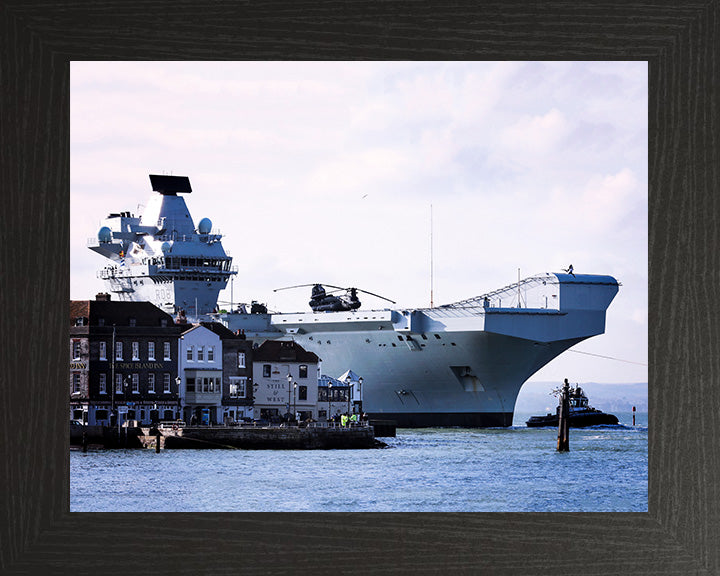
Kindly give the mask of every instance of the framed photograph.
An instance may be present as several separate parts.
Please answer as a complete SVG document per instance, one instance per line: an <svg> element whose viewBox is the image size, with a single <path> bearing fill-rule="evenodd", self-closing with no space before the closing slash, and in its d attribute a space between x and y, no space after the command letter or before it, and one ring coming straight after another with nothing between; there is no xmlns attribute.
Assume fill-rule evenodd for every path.
<svg viewBox="0 0 720 576"><path fill-rule="evenodd" d="M717 34L717 4L651 5L516 5L455 6L358 4L316 7L287 6L279 13L271 6L134 5L86 7L63 3L40 7L12 1L0 14L4 58L0 62L2 77L2 186L6 191L3 308L8 341L4 391L6 409L0 412L0 429L4 430L1 507L5 518L0 539L0 568L9 574L41 570L58 574L217 572L285 572L302 569L348 573L498 573L575 574L579 561L606 573L700 574L717 572L720 562L715 530L719 513L713 489L718 471L710 454L717 452L712 396L715 320L712 290L707 287L715 266L707 247L716 245L713 194L719 182L711 162L717 147L712 128L718 117L711 41ZM648 165L649 375L648 386L650 425L647 511L615 513L499 512L226 513L141 512L126 514L70 512L67 416L67 347L71 221L70 184L70 70L75 61L254 60L631 61L648 62ZM158 482L147 492L164 498L179 490L179 484Z"/></svg>

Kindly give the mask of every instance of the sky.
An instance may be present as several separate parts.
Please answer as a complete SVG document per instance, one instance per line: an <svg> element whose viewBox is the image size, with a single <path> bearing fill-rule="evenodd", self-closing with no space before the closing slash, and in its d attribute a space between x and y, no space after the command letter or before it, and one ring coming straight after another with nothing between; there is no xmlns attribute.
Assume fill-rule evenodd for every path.
<svg viewBox="0 0 720 576"><path fill-rule="evenodd" d="M558 272L572 264L576 273L613 275L622 285L607 313L606 334L583 341L535 374L530 380L617 383L647 382L648 304L648 79L647 62L71 62L71 300L91 299L106 288L95 274L107 261L86 247L110 212L129 211L139 216L152 193L148 174L189 176L193 192L184 196L195 223L208 216L239 273L220 296L221 306L257 300L277 312L309 311L310 287L274 292L278 288L313 283L359 288L396 301L399 308L422 307L436 306L480 295L540 272ZM360 293L364 308L384 308L388 302Z"/></svg>

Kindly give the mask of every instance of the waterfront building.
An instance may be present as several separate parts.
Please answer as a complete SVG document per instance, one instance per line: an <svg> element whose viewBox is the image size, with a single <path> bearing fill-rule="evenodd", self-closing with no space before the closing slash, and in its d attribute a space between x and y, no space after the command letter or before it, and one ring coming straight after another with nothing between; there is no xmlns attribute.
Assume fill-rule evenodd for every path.
<svg viewBox="0 0 720 576"><path fill-rule="evenodd" d="M170 315L148 302L115 302L106 294L98 294L95 300L70 301L70 361L69 365L70 417L90 425L115 425L131 419L146 424L162 420L174 420L179 416L178 373L178 338L182 327L176 325Z"/></svg>
<svg viewBox="0 0 720 576"><path fill-rule="evenodd" d="M180 397L182 407L182 418L186 423L207 425L219 423L222 419L222 342L219 335L201 324L185 325L179 341L179 363Z"/></svg>
<svg viewBox="0 0 720 576"><path fill-rule="evenodd" d="M236 422L253 417L252 377L253 343L238 331L233 332L219 322L199 322L202 326L212 331L220 338L222 350L222 422L227 423Z"/></svg>
<svg viewBox="0 0 720 576"><path fill-rule="evenodd" d="M318 387L319 359L316 354L309 352L293 341L268 340L254 350L253 363L253 383L255 403L254 410L254 418L275 421L298 415L300 420L318 419Z"/></svg>
<svg viewBox="0 0 720 576"><path fill-rule="evenodd" d="M324 374L319 376L318 391L318 415L319 419L331 419L339 416L347 410L348 397L350 393L350 388L341 380Z"/></svg>

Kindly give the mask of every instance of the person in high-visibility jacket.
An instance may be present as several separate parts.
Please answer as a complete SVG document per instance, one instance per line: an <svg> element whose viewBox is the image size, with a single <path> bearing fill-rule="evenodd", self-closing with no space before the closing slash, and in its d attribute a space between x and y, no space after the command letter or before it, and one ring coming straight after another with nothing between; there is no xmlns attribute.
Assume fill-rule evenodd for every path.
<svg viewBox="0 0 720 576"><path fill-rule="evenodd" d="M358 421L358 415L355 413L353 413L350 417L350 423L352 424L356 424Z"/></svg>
<svg viewBox="0 0 720 576"><path fill-rule="evenodd" d="M341 417L341 425L342 427L346 427L348 423L348 418L346 414L342 414Z"/></svg>

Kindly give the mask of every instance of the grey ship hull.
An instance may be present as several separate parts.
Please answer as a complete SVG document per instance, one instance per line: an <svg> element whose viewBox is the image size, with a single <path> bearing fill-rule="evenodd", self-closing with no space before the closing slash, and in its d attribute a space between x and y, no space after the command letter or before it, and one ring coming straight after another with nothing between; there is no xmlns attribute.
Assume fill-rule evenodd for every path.
<svg viewBox="0 0 720 576"><path fill-rule="evenodd" d="M610 276L574 276L559 274L545 274L528 279L482 298L439 308L400 311L388 310L267 315L267 330L263 333L246 329L247 324L229 314L224 320L231 329L243 328L252 336L253 332L262 337L292 339L321 358L323 374L336 377L349 369L363 377L362 391L353 390L353 400L361 399L363 410L372 417L395 420L400 427L450 426L481 427L511 426L516 398L524 382L540 368L580 341L604 332L606 310L618 290L618 282ZM515 292L522 292L521 307L501 307Z"/></svg>

